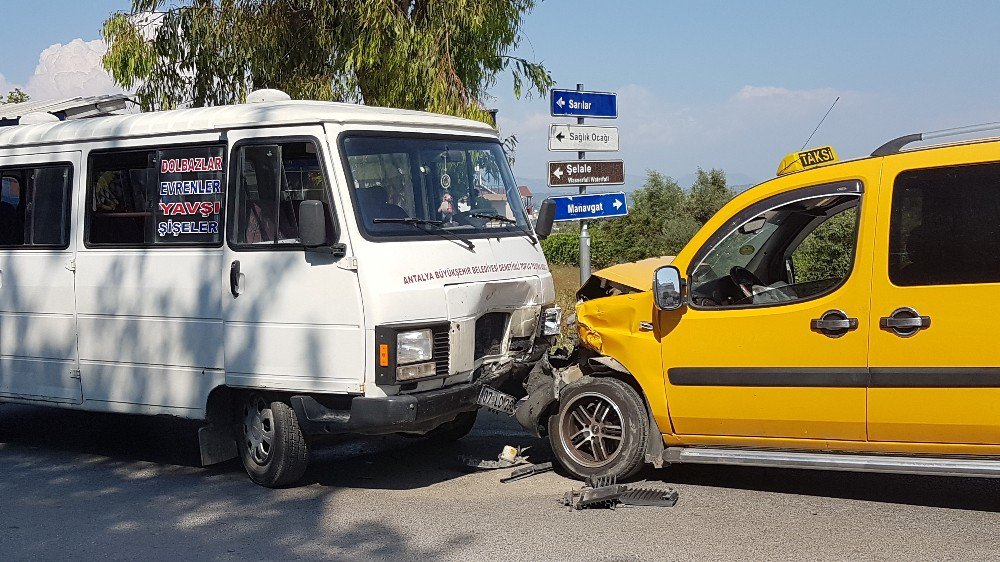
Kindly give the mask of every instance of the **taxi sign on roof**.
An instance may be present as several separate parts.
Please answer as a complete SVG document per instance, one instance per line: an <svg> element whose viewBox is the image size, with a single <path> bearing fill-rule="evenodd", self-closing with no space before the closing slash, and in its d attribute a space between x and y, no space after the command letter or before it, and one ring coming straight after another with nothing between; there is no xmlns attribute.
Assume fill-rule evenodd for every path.
<svg viewBox="0 0 1000 562"><path fill-rule="evenodd" d="M780 176L824 164L836 162L838 158L832 146L825 146L789 154L780 163L776 175Z"/></svg>

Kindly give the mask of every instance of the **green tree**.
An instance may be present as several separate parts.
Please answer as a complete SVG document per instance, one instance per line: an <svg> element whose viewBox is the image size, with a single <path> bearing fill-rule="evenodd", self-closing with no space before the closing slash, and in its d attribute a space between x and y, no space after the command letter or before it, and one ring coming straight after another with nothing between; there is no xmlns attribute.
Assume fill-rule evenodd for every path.
<svg viewBox="0 0 1000 562"><path fill-rule="evenodd" d="M697 230L700 224L686 213L687 196L675 181L659 172L649 170L643 187L633 192L629 216L592 223L592 261L597 268L657 256L676 254Z"/></svg>
<svg viewBox="0 0 1000 562"><path fill-rule="evenodd" d="M28 101L31 98L19 88L15 88L9 91L4 98L0 97L0 104L14 104Z"/></svg>
<svg viewBox="0 0 1000 562"><path fill-rule="evenodd" d="M795 273L795 281L799 283L834 278L846 278L849 274L853 259L853 250L855 246L857 219L857 208L851 208L828 219L809 234L795 250L791 256Z"/></svg>
<svg viewBox="0 0 1000 562"><path fill-rule="evenodd" d="M295 98L361 102L372 105L424 110L470 117L490 122L483 105L500 72L512 72L515 95L544 90L554 83L543 65L511 55L519 42L523 16L534 7L534 0L187 0L164 9L166 0L132 0L131 12L113 14L104 24L103 34L110 47L102 62L115 80L126 89L135 88L137 100L145 109L168 108L184 104L200 106L242 102L253 88L282 88Z"/></svg>
<svg viewBox="0 0 1000 562"><path fill-rule="evenodd" d="M724 170L712 169L707 172L698 167L696 180L692 186L688 195L687 208L688 214L700 224L704 224L727 202L736 194L728 187Z"/></svg>

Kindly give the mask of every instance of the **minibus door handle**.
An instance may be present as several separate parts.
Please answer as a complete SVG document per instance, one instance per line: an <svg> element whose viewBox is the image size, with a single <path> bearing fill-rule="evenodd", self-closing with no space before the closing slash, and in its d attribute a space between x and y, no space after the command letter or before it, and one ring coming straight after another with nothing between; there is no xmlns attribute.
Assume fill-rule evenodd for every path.
<svg viewBox="0 0 1000 562"><path fill-rule="evenodd" d="M240 269L240 260L235 260L231 263L230 274L230 289L234 298L237 298L241 294L240 283L241 272Z"/></svg>

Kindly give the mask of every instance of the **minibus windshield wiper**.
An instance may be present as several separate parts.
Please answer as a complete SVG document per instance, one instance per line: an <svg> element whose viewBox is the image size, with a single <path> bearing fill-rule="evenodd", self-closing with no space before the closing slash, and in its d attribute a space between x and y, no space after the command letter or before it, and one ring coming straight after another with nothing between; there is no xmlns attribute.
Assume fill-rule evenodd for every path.
<svg viewBox="0 0 1000 562"><path fill-rule="evenodd" d="M517 221L508 217L497 214L483 213L469 213L468 216L498 221L503 222L516 224Z"/></svg>
<svg viewBox="0 0 1000 562"><path fill-rule="evenodd" d="M401 218L374 218L371 222L382 224L386 223L395 224L405 224L420 228L425 231L436 235L450 241L460 243L470 250L474 250L475 246L471 241L454 235L449 232L447 236L443 228L443 221L435 220L422 219L414 217L405 217ZM433 229L425 228L430 226L437 227Z"/></svg>
<svg viewBox="0 0 1000 562"><path fill-rule="evenodd" d="M469 213L469 216L502 222L512 224L528 238L534 246L537 242L537 241L530 231L521 226L516 219L511 218L497 214L483 213Z"/></svg>
<svg viewBox="0 0 1000 562"><path fill-rule="evenodd" d="M443 222L438 220L430 220L411 217L406 217L402 218L376 218L372 219L372 222L377 224L386 223L421 225L443 226Z"/></svg>

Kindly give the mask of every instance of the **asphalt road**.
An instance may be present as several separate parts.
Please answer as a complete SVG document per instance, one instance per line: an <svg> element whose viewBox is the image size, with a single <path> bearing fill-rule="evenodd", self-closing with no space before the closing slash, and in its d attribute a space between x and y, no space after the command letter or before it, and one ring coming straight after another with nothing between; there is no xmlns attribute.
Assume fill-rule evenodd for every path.
<svg viewBox="0 0 1000 562"><path fill-rule="evenodd" d="M353 439L313 452L312 466L300 488L270 491L250 483L238 461L207 469L199 468L195 426L179 420L91 414L3 404L0 408L0 561L75 559L102 560L303 560L348 559L453 560L627 560L771 559L782 560L971 560L1000 559L1000 481L727 467L679 466L643 473L648 480L668 483L681 493L675 508L635 508L569 512L556 501L577 483L551 472L507 485L497 482L507 471L466 474L455 459L461 453L494 458L504 444L530 445L534 461L550 459L547 443L526 436L512 420L483 413L473 433L457 444L434 447L420 440L393 437Z"/></svg>

